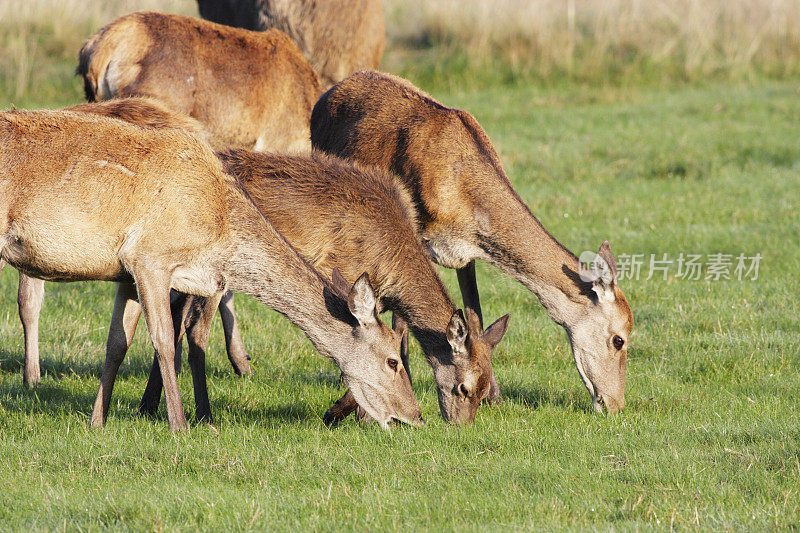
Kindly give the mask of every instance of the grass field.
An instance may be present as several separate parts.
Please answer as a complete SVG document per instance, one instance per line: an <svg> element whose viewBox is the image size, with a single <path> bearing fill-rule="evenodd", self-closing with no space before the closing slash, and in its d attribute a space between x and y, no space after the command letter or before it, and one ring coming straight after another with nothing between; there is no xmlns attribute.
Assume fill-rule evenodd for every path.
<svg viewBox="0 0 800 533"><path fill-rule="evenodd" d="M595 248L607 237L618 254L743 254L763 256L757 281L690 281L671 276L623 282L637 320L629 358L627 409L616 418L595 415L572 362L564 333L551 322L530 293L483 265L478 269L488 317L512 312L511 330L499 347L495 367L506 401L500 406L481 409L473 428L448 428L438 416L432 376L415 346L412 361L415 389L429 424L423 430L401 429L388 433L350 421L331 431L322 426L320 415L341 392L334 367L315 353L303 336L271 311L244 297L238 303L246 342L254 357L255 376L241 381L231 376L218 328L213 335L209 366L215 425L196 424L187 434L170 435L164 415L156 422L134 414L152 354L142 327L121 372L107 428L91 432L86 425L96 389L113 289L110 284L49 284L42 319L43 385L31 392L21 386L22 337L15 310L15 272L3 271L0 305L0 485L3 489L0 529L89 529L110 526L126 529L265 528L475 529L483 525L494 528L674 525L740 529L800 525L800 429L798 308L795 285L800 269L797 174L800 151L795 134L800 112L797 82L754 86L715 85L681 90L579 90L560 92L520 88L438 95L443 101L472 110L494 139L517 189L549 229L575 252ZM187 410L192 411L191 381L186 371L179 377ZM444 272L451 290L455 290L454 275Z"/></svg>
<svg viewBox="0 0 800 533"><path fill-rule="evenodd" d="M16 313L16 273L7 267L0 277L0 530L285 530L292 529L445 530L719 528L733 529L800 528L800 311L796 285L800 280L800 142L800 80L789 77L780 81L702 81L686 86L534 84L435 85L434 97L471 111L489 133L518 192L549 230L572 251L595 250L607 238L618 256L644 255L640 278L621 281L636 318L629 356L626 410L614 418L591 413L591 401L577 375L564 332L550 321L532 294L482 263L478 273L487 321L512 312L510 330L496 351L495 369L505 402L481 409L473 427L450 428L439 417L432 374L412 342L413 385L429 425L422 429L400 428L388 433L350 420L331 431L320 422L323 412L342 392L335 367L316 353L303 335L280 316L245 296L237 301L245 343L253 356L254 376L235 379L226 360L218 318L209 352L209 385L215 424L193 424L187 433L171 435L163 408L158 420L141 419L135 412L153 355L143 324L120 372L107 427L93 431L87 425L97 388L113 294L111 283L48 284L41 322L42 384L33 391L21 386L22 332ZM71 77L73 54L56 50L43 70L32 68L24 80L0 71L0 107L53 107L80 102L80 83ZM676 270L679 255L700 254L705 267L699 280L682 279ZM730 280L705 280L712 255L731 254ZM736 280L737 255L761 256L757 280ZM659 272L648 280L650 255L672 260L666 281ZM178 377L188 415L194 414L190 375L185 371ZM441 271L456 298L455 275Z"/></svg>

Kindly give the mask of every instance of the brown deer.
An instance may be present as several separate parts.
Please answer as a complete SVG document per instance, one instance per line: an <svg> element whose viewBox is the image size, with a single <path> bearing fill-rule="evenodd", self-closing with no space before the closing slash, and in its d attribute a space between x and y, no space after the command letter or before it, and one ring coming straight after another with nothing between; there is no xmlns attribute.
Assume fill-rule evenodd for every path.
<svg viewBox="0 0 800 533"><path fill-rule="evenodd" d="M82 104L68 108L67 111L87 112L122 119L144 127L159 128L177 128L191 133L203 140L207 140L207 134L199 122L187 116L171 111L156 99L134 97L130 98L109 100L99 103ZM23 383L28 386L33 386L41 381L38 344L38 322L44 296L44 280L29 277L20 271L19 276L18 303L19 314L23 327L25 344L23 378ZM250 366L235 316L233 294L229 290L222 298L219 309L222 320L229 359L238 375L244 375L250 372ZM176 345L176 366L180 361L180 344ZM0 271L5 264L4 260L0 260Z"/></svg>
<svg viewBox="0 0 800 533"><path fill-rule="evenodd" d="M316 152L310 157L254 153L243 150L232 150L218 153L226 172L236 177L261 211L311 265L324 274L338 270L352 280L365 268L376 289L380 310L392 310L401 323L406 323L420 343L434 372L441 414L445 420L460 424L473 422L480 401L488 396L492 374L490 355L507 330L509 315L503 316L484 331L475 313L468 309L465 317L453 304L433 265L420 245L411 198L396 178L379 169L360 168L337 158ZM142 405L148 413L156 410L161 391L157 369L154 365ZM349 392L325 416L326 423L337 422L354 410L357 405ZM404 366L408 367L407 354L404 350Z"/></svg>
<svg viewBox="0 0 800 533"><path fill-rule="evenodd" d="M120 282L115 305L116 316L138 297L157 354L164 383L170 429L177 430L187 427L175 375L173 333L170 305L170 289L205 297L201 321L209 321L226 289L248 293L287 316L305 332L322 354L331 357L339 366L359 405L385 428L394 419L420 425L420 413L405 370L397 354L400 339L377 318L376 298L365 274L344 295L307 264L264 217L235 178L224 173L217 158L205 143L182 131L146 129L117 119L68 111L13 111L0 114L0 211L0 258L29 276L54 281L104 280ZM105 416L114 382L121 360L106 357L98 399ZM128 325L119 320L123 327L110 330L107 356L114 352L114 345L130 343ZM195 349L189 362L196 384L205 373L204 353Z"/></svg>
<svg viewBox="0 0 800 533"><path fill-rule="evenodd" d="M475 258L485 260L512 276L537 295L552 319L567 330L579 374L591 395L595 409L614 413L623 408L628 339L634 322L630 307L617 282L615 259L607 242L602 243L592 270L585 269L580 261L545 230L514 190L486 133L468 112L444 106L403 79L375 72L358 72L325 92L315 106L310 123L313 147L366 164L376 165L396 173L410 190L418 212L421 235L430 256L440 265L456 269L465 306L481 314L474 267Z"/></svg>
<svg viewBox="0 0 800 533"><path fill-rule="evenodd" d="M378 68L385 44L385 22L381 0L197 0L201 17L214 22L254 30L278 29L286 33L294 40L319 76L325 89L358 70Z"/></svg>
<svg viewBox="0 0 800 533"><path fill-rule="evenodd" d="M77 72L83 78L86 97L89 102L127 96L148 96L162 100L169 108L197 119L211 136L212 145L220 148L230 146L273 151L308 151L310 147L308 135L310 112L321 90L315 73L293 41L281 31L254 32L222 25L191 17L148 12L139 12L123 16L103 28L88 40L80 51Z"/></svg>

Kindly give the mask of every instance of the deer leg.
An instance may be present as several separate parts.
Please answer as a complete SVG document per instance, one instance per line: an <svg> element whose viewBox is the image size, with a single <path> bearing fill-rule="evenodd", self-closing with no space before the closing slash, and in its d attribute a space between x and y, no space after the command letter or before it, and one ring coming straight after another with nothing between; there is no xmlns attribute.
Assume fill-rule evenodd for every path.
<svg viewBox="0 0 800 533"><path fill-rule="evenodd" d="M483 321L479 295L476 278L475 260L471 260L464 268L457 269L457 277L464 307L472 309L477 315L483 328Z"/></svg>
<svg viewBox="0 0 800 533"><path fill-rule="evenodd" d="M136 288L130 283L118 283L107 341L105 362L102 371L100 388L91 414L90 424L95 427L102 426L107 417L110 403L111 395L118 370L132 341L141 312L141 308L137 300Z"/></svg>
<svg viewBox="0 0 800 533"><path fill-rule="evenodd" d="M170 430L174 431L183 430L188 427L183 409L174 366L175 342L170 305L170 280L168 276L161 274L158 269L150 269L143 264L144 268L133 270L140 301L152 342L158 358L163 384Z"/></svg>
<svg viewBox="0 0 800 533"><path fill-rule="evenodd" d="M18 304L19 314L23 326L25 346L25 357L23 377L23 383L31 388L40 381L39 348L39 318L44 296L44 280L33 278L19 272Z"/></svg>
<svg viewBox="0 0 800 533"><path fill-rule="evenodd" d="M410 384L411 382L411 376L409 358L409 342L408 329L404 320L395 313L393 311L392 316L392 327L396 332L401 331L400 357L403 365L408 375Z"/></svg>
<svg viewBox="0 0 800 533"><path fill-rule="evenodd" d="M244 347L235 314L233 291L227 291L223 295L219 305L219 310L222 322L228 357L237 375L242 376L248 374L251 370L249 361L250 359Z"/></svg>
<svg viewBox="0 0 800 533"><path fill-rule="evenodd" d="M172 290L170 300L170 309L173 327L173 333L175 341L175 359L176 373L180 364L180 357L183 337L186 330L185 325L187 316L190 310L192 297ZM154 355L147 383L139 408L139 413L148 416L156 416L163 388L163 383L157 354Z"/></svg>
<svg viewBox="0 0 800 533"><path fill-rule="evenodd" d="M189 348L188 359L192 374L196 408L196 416L198 420L212 422L212 417L206 381L205 359L207 346L211 328L211 324L214 314L220 303L223 293L213 297L201 298L195 296L192 312L187 323L187 337Z"/></svg>
<svg viewBox="0 0 800 533"><path fill-rule="evenodd" d="M471 260L464 268L457 269L457 277L464 307L472 309L477 315L483 329L483 321L479 295L476 278L475 261ZM489 393L487 399L489 402L502 401L501 395L494 374L492 374Z"/></svg>
<svg viewBox="0 0 800 533"><path fill-rule="evenodd" d="M188 301L189 297L177 291L170 290L170 308L173 321L173 330L175 342L175 355L174 360L176 375L181 371L182 342L185 331L185 325L184 320L189 308L190 302ZM158 390L160 395L161 389Z"/></svg>
<svg viewBox="0 0 800 533"><path fill-rule="evenodd" d="M340 399L336 401L334 405L326 411L323 417L323 422L328 426L333 426L344 420L347 416L358 408L358 405L349 388L344 395Z"/></svg>

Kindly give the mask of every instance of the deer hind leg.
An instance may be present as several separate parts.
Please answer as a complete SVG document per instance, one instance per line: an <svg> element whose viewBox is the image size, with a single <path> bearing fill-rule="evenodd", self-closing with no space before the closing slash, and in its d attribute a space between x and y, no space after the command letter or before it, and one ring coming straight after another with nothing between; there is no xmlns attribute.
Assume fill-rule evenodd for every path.
<svg viewBox="0 0 800 533"><path fill-rule="evenodd" d="M141 312L135 287L128 283L118 283L108 336L106 350L106 357L102 371L100 388L91 414L90 424L95 427L102 426L107 417L113 387L118 370L132 341Z"/></svg>
<svg viewBox="0 0 800 533"><path fill-rule="evenodd" d="M235 313L233 291L228 291L224 293L219 304L219 310L224 332L228 357L237 375L242 376L246 375L251 372L250 359L244 347Z"/></svg>
<svg viewBox="0 0 800 533"><path fill-rule="evenodd" d="M25 358L23 376L23 383L27 386L31 387L40 382L39 347L39 320L44 294L44 280L33 278L19 272L18 305L19 315L23 326L25 346Z"/></svg>
<svg viewBox="0 0 800 533"><path fill-rule="evenodd" d="M180 356L183 337L186 330L184 326L192 304L190 296L172 290L170 308L175 344L175 365L177 373L180 364ZM143 415L154 416L158 409L163 388L163 383L157 354L154 355L148 380L139 408L139 413Z"/></svg>
<svg viewBox="0 0 800 533"><path fill-rule="evenodd" d="M464 268L457 269L457 277L464 307L472 309L477 315L483 329L483 322L479 294L477 285L475 265L475 260L471 260ZM486 399L491 403L502 401L501 394L493 373L491 380L489 394Z"/></svg>
<svg viewBox="0 0 800 533"><path fill-rule="evenodd" d="M212 417L206 382L206 371L205 367L206 351L213 317L223 295L221 293L215 296L203 298L195 297L192 312L187 323L187 338L189 346L189 352L188 359L192 374L196 408L196 419L211 422Z"/></svg>

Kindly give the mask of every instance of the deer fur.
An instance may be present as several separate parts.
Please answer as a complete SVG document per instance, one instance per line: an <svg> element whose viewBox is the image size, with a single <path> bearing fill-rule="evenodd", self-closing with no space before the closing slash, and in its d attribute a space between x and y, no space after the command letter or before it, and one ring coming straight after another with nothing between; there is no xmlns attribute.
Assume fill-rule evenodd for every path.
<svg viewBox="0 0 800 533"><path fill-rule="evenodd" d="M603 405L613 413L623 408L628 339L634 322L630 307L616 279L616 262L606 241L597 254L604 260L589 271L541 225L514 190L486 133L468 112L444 106L406 81L390 75L365 71L354 74L321 95L311 117L311 137L313 147L366 164L376 165L396 173L410 190L417 209L421 235L430 257L440 265L456 269L465 305L481 313L473 261L483 259L516 279L537 295L552 319L566 329L580 375L593 400L595 409L602 410Z"/></svg>
<svg viewBox="0 0 800 533"><path fill-rule="evenodd" d="M101 102L76 105L65 110L69 111L90 113L117 118L145 127L160 129L165 128L179 129L193 134L201 140L207 140L208 136L200 123L190 117L171 111L161 102L151 98L132 97L121 99L114 99ZM44 281L28 276L19 271L18 308L23 327L25 344L23 373L23 383L31 388L41 381L38 344L38 321L44 297ZM219 306L229 359L237 375L247 375L250 371L249 358L244 347L235 314L233 294L229 291L223 297ZM176 369L180 361L180 342L176 347ZM0 271L6 262L0 261Z"/></svg>
<svg viewBox="0 0 800 533"><path fill-rule="evenodd" d="M375 296L366 275L360 277L347 294L342 294L305 262L257 209L237 181L223 172L219 161L205 143L182 131L146 129L117 119L68 111L12 111L0 113L0 236L0 258L31 277L54 281L102 280L120 282L114 312L120 313L138 297L158 357L164 385L170 429L177 430L187 427L174 370L174 336L170 306L170 289L206 298L205 316L210 316L227 288L247 293L287 316L308 335L319 352L337 362L359 404L385 428L393 418L418 425L422 420L405 370L397 354L400 339L377 318ZM121 360L106 358L96 408L101 405L102 417L91 422L100 423L107 412L114 381ZM196 350L190 364L195 381L205 373L204 355ZM109 332L109 341L129 343L128 330Z"/></svg>
<svg viewBox="0 0 800 533"><path fill-rule="evenodd" d="M492 379L491 354L507 329L509 315L504 316L484 331L473 311L458 312L421 247L417 233L413 203L407 191L393 176L378 169L357 168L343 160L321 153L315 153L310 157L269 155L239 150L218 152L225 171L235 176L248 192L256 205L298 252L320 272L331 273L336 269L350 279L358 277L365 265L377 292L381 309L394 311L420 341L435 374L440 408L443 418L454 423L473 422L480 400L487 397ZM202 129L196 121L167 109L156 100L141 98L127 98L77 106L68 109L117 117L148 127L184 129L202 136ZM157 360L154 364L140 409L150 415L157 409L161 392ZM328 415L329 422L335 422L347 415L356 405L349 392ZM207 341L207 332L181 316L178 320ZM201 316L196 303L175 304L193 310L192 319ZM407 351L401 355L405 368L409 369ZM189 333L189 343L205 350ZM308 225L308 219L324 221L320 224ZM130 322L135 326L135 318L129 317Z"/></svg>
<svg viewBox="0 0 800 533"><path fill-rule="evenodd" d="M322 153L313 153L310 157L255 153L238 149L217 153L226 172L236 177L261 211L313 267L325 274L338 270L346 279L354 279L365 268L375 288L381 310L392 310L410 329L421 345L434 372L441 414L444 419L457 424L473 422L479 403L488 396L492 375L491 352L504 336L510 315L503 316L484 331L476 315L469 309L465 315L456 308L419 242L412 201L404 187L390 174L379 169L363 168ZM326 416L327 422L336 422L351 412L355 405L348 393ZM160 394L157 372L151 372L151 380L142 403L155 410ZM403 365L408 369L407 354Z"/></svg>
<svg viewBox="0 0 800 533"><path fill-rule="evenodd" d="M213 146L220 148L230 146L273 151L309 151L308 133L310 112L321 90L316 74L292 40L280 30L256 32L226 26L191 17L150 12L137 12L119 18L100 30L85 43L80 52L77 73L82 76L87 100L91 102L117 97L148 96L161 100L171 109L197 119L208 133Z"/></svg>
<svg viewBox="0 0 800 533"><path fill-rule="evenodd" d="M381 0L197 0L201 17L214 22L254 30L278 29L286 33L295 41L318 75L325 89L358 70L378 68L385 44L385 22Z"/></svg>

